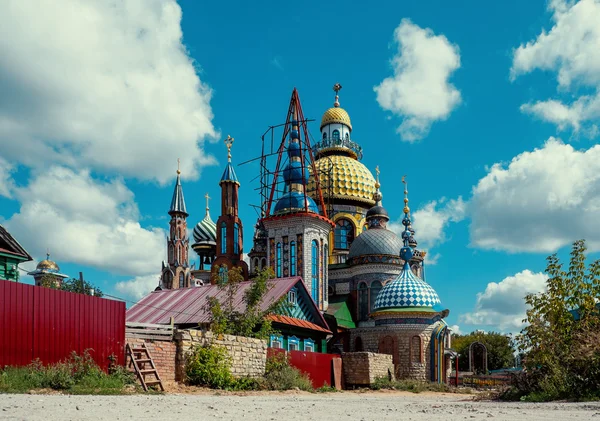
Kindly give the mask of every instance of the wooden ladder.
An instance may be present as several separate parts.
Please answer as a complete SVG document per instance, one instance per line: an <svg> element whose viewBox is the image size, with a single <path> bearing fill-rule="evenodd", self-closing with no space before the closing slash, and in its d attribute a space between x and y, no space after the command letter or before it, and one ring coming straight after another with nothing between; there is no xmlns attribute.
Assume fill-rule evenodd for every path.
<svg viewBox="0 0 600 421"><path fill-rule="evenodd" d="M148 386L158 385L161 391L165 390L152 358L145 343L133 347L128 343L126 346L126 350L130 360L129 366L133 365L133 367L140 381L144 391L148 391ZM154 375L155 379L146 380L146 375ZM146 368L148 364L150 368Z"/></svg>

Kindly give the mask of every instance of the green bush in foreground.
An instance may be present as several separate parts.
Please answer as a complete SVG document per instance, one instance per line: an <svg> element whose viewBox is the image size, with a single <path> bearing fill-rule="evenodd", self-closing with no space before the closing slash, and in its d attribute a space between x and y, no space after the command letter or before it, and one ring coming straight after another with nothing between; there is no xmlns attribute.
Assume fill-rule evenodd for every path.
<svg viewBox="0 0 600 421"><path fill-rule="evenodd" d="M230 369L231 359L225 348L213 344L208 346L197 346L188 357L185 370L188 384L199 386L204 386L216 389L226 389L231 388L234 384L234 379Z"/></svg>
<svg viewBox="0 0 600 421"><path fill-rule="evenodd" d="M124 392L125 387L135 383L135 378L122 367L116 368L111 374L107 374L98 367L87 351L86 352L81 356L74 353L67 360L51 365L45 366L38 360L25 367L7 367L0 371L0 393L24 393L37 389L52 389L74 394L119 394Z"/></svg>

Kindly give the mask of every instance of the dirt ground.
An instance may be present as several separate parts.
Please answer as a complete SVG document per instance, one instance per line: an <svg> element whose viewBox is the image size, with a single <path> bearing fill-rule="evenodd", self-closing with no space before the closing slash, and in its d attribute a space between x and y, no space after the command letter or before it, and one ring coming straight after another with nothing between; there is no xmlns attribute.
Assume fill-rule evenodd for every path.
<svg viewBox="0 0 600 421"><path fill-rule="evenodd" d="M397 392L348 392L320 394L299 392L283 393L262 393L236 394L206 392L198 394L177 394L110 396L22 395L0 395L0 420L128 420L135 419L172 420L303 420L362 420L366 421L403 420L508 420L512 421L555 420L600 420L600 403L506 403L473 401L470 395L424 393L420 394Z"/></svg>

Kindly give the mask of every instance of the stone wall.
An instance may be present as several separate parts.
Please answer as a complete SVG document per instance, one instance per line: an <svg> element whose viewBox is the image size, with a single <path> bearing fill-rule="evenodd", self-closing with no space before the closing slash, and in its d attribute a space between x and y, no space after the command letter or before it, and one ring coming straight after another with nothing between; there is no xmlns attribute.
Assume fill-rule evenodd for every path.
<svg viewBox="0 0 600 421"><path fill-rule="evenodd" d="M345 386L367 386L373 384L376 379L381 377L386 378L390 377L394 380L394 366L391 355L368 352L355 352L351 353L346 353L342 354L342 363L344 376Z"/></svg>
<svg viewBox="0 0 600 421"><path fill-rule="evenodd" d="M178 330L175 335L175 341L177 344L177 356L176 379L181 382L184 378L185 363L188 355L195 346L205 346L211 344L224 347L227 351L231 358L231 371L234 377L242 377L246 376L257 377L264 375L267 355L267 343L265 340L227 335L214 335L212 332L199 330Z"/></svg>
<svg viewBox="0 0 600 421"><path fill-rule="evenodd" d="M145 343L155 364L161 380L169 382L170 381L175 381L177 347L175 343L171 341L164 341L144 339L133 337L126 337L126 342L133 347ZM127 366L129 365L129 361L127 361Z"/></svg>

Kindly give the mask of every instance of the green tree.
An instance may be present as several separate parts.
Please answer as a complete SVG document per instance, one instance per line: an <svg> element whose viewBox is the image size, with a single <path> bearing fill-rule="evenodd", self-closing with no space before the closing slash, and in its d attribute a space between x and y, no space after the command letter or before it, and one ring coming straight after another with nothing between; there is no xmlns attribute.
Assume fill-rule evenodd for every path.
<svg viewBox="0 0 600 421"><path fill-rule="evenodd" d="M507 335L495 332L487 332L477 331L463 335L452 335L452 348L459 353L459 371L469 371L469 347L474 342L480 342L486 346L488 354L488 370L495 370L514 366L514 361L515 345L513 339Z"/></svg>
<svg viewBox="0 0 600 421"><path fill-rule="evenodd" d="M98 297L102 297L103 293L100 289L89 282L85 280L75 279L77 278L72 278L63 280L60 288L61 290L75 293L79 293L87 295L92 295Z"/></svg>
<svg viewBox="0 0 600 421"><path fill-rule="evenodd" d="M262 309L266 295L273 286L267 282L275 275L270 268L265 268L257 273L244 293L240 304L236 303L236 297L238 297L241 284L244 280L241 268L228 269L224 266L213 268L212 279L224 293L224 299L220 300L213 296L208 299L207 308L211 315L210 329L215 333L259 338L263 339L275 332L272 327L271 320L266 316L279 312L283 304L283 299L269 304L265 310Z"/></svg>
<svg viewBox="0 0 600 421"><path fill-rule="evenodd" d="M600 299L600 261L596 260L586 267L585 240L578 240L573 244L568 271L563 270L563 265L555 254L548 257L546 271L548 277L546 290L540 293L527 295L525 299L528 306L527 315L525 320L527 324L517 339L519 351L524 353L524 363L527 373L514 384L521 395L527 395L532 399L546 399L600 397L600 336L598 332L600 325L600 317L598 303Z"/></svg>

